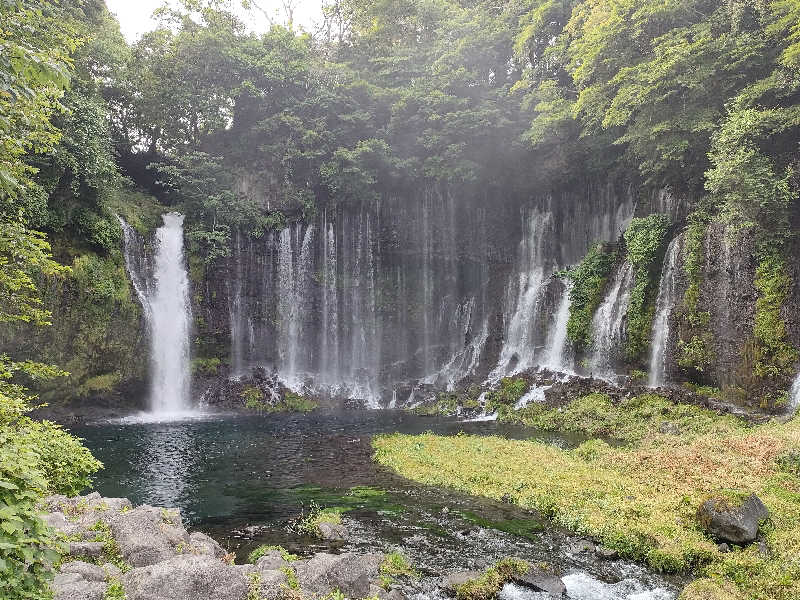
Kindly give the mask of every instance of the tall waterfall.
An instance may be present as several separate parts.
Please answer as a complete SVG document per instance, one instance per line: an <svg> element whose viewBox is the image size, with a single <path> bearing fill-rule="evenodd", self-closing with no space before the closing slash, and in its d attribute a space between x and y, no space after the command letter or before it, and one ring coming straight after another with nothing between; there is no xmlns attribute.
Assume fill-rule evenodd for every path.
<svg viewBox="0 0 800 600"><path fill-rule="evenodd" d="M126 267L135 290L142 304L150 332L151 377L150 408L154 414L163 416L185 414L190 408L190 307L189 284L185 264L183 244L183 216L177 213L168 213L163 216L164 225L157 230L155 237L156 250L154 260L151 265L144 250L144 244L136 233L120 218L124 233L124 250Z"/></svg>
<svg viewBox="0 0 800 600"><path fill-rule="evenodd" d="M659 286L659 291L656 304L656 314L653 323L649 379L648 383L650 387L656 387L664 385L667 381L667 349L671 341L670 318L676 304L679 264L682 245L682 236L678 236L671 241L666 254Z"/></svg>
<svg viewBox="0 0 800 600"><path fill-rule="evenodd" d="M614 375L616 363L618 358L617 354L621 348L625 333L625 322L634 280L634 273L633 266L628 260L615 272L611 286L602 303L595 313L592 324L593 336L592 354L589 363L593 374L602 377L610 377Z"/></svg>

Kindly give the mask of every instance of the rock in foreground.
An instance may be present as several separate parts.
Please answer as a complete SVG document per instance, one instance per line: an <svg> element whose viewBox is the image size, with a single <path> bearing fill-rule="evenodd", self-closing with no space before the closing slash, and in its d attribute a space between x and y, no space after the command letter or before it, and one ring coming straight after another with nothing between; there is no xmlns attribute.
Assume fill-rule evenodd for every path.
<svg viewBox="0 0 800 600"><path fill-rule="evenodd" d="M750 543L756 540L760 521L766 519L769 515L768 509L756 495L753 494L738 506L732 506L729 501L719 498L710 498L703 503L698 510L697 515L698 522L718 541L742 545Z"/></svg>

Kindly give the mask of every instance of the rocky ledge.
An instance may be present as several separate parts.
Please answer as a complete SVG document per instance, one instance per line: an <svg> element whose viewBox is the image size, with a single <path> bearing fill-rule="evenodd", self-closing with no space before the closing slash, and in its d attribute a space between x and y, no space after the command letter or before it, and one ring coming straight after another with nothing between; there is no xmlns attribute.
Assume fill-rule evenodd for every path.
<svg viewBox="0 0 800 600"><path fill-rule="evenodd" d="M188 533L179 511L145 505L134 507L128 499L102 497L96 493L80 497L53 496L46 499L45 521L62 534L65 540L65 553L55 567L56 573L53 583L54 600L271 600L336 599L404 600L404 595L384 568L388 557L378 553L318 553L308 558L298 558L278 549L265 550L254 564L234 564L234 556L202 532ZM563 597L564 587L560 579L517 561L526 567L514 575L513 582L533 590L548 592L555 598ZM481 580L481 573L444 575L438 585L443 592L456 595L459 586L469 582L471 575Z"/></svg>

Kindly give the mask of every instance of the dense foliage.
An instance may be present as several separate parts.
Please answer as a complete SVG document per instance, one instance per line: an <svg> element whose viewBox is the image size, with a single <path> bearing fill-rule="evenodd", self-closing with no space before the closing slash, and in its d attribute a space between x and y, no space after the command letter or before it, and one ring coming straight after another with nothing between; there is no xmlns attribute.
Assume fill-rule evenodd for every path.
<svg viewBox="0 0 800 600"><path fill-rule="evenodd" d="M604 292L618 255L616 251L607 251L600 243L591 248L580 264L566 273L571 282L570 295L570 314L567 326L567 334L568 338L577 350L584 350L590 347L593 341L592 334L592 321L594 313L602 301Z"/></svg>
<svg viewBox="0 0 800 600"><path fill-rule="evenodd" d="M625 353L627 361L632 363L643 358L649 348L651 330L659 281L658 274L664 252L664 245L669 227L669 220L665 215L656 214L643 218L634 218L624 234L627 259L634 268L634 283L629 303L627 319L627 331Z"/></svg>

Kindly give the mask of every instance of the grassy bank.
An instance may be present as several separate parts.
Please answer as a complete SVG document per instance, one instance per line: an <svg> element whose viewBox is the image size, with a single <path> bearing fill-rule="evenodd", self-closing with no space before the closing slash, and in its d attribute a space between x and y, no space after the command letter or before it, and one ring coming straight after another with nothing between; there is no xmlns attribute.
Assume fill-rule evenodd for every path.
<svg viewBox="0 0 800 600"><path fill-rule="evenodd" d="M676 427L662 428L663 412L671 409L658 397L645 396L631 402L636 406L614 406L597 398L579 400L566 410L522 415L520 420L545 424L551 429L589 430L592 419L582 410L599 403L603 408L604 425L624 424L626 445L617 448L595 438L570 451L533 441L513 441L495 437L388 434L375 439L376 460L407 478L426 484L451 487L472 494L498 499L509 498L521 506L538 510L557 523L617 550L624 556L639 560L658 570L694 572L700 577L682 593L683 600L800 599L800 421L751 427L694 407L677 409L681 414ZM756 492L772 512L770 520L762 527L766 549L757 544L722 554L696 523L696 508L711 494L733 499Z"/></svg>

